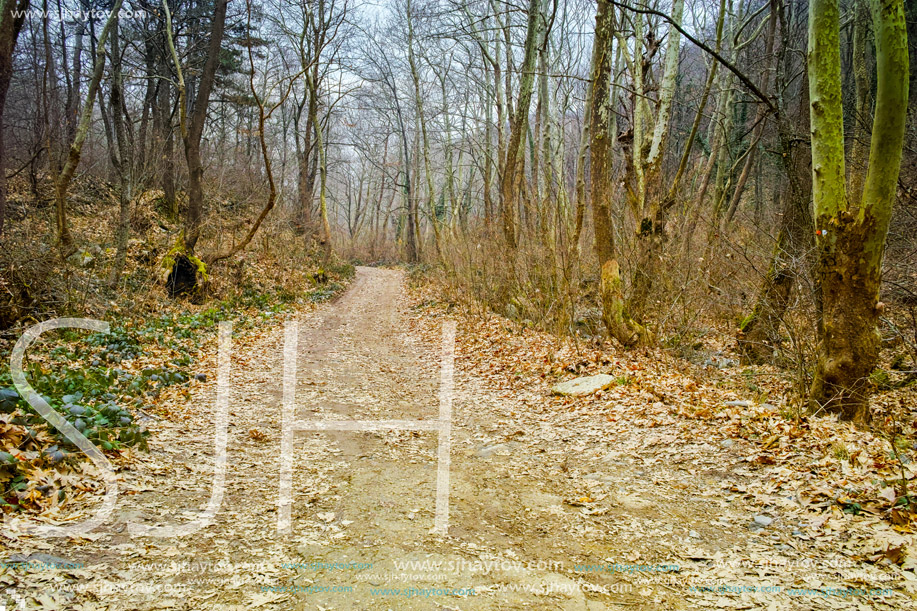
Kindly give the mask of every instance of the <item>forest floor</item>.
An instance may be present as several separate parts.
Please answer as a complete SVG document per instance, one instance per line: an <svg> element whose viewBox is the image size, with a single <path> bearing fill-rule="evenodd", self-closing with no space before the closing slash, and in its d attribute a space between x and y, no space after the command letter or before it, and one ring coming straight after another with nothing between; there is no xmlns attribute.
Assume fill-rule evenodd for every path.
<svg viewBox="0 0 917 611"><path fill-rule="evenodd" d="M909 516L891 513L895 492L881 482L899 467L883 460L882 441L826 419L793 420L769 404L752 401L682 365L643 354L603 354L516 325L494 315L472 314L439 302L430 289L409 289L402 271L362 267L345 295L299 316L296 416L299 420L436 420L439 413L443 323L457 320L451 448L449 533L434 532L438 436L426 430L296 432L294 441L292 532L278 532L284 328L280 323L233 345L226 494L210 525L186 537L131 536L126 524L181 524L200 516L210 496L214 470L215 355L200 367L209 375L179 410L148 422L150 450L119 466L120 499L111 520L94 533L78 539L50 539L24 534L33 517L5 521L2 542L8 558L44 563L71 562L78 568L0 569L0 597L9 609L696 609L912 609L917 588L915 549ZM581 400L551 395L553 382L598 371L615 374L621 383ZM95 508L88 504L69 519L83 519ZM907 480L917 475L912 464L903 466Z"/></svg>

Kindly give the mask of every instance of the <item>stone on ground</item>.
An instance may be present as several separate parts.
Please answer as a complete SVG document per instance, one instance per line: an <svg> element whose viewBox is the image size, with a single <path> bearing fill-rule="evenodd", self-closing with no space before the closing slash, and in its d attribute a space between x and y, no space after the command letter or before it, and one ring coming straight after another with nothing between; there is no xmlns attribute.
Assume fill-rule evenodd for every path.
<svg viewBox="0 0 917 611"><path fill-rule="evenodd" d="M611 386L615 380L614 376L604 374L582 377L555 385L552 389L553 394L568 396L583 396L591 394L599 390L603 390Z"/></svg>

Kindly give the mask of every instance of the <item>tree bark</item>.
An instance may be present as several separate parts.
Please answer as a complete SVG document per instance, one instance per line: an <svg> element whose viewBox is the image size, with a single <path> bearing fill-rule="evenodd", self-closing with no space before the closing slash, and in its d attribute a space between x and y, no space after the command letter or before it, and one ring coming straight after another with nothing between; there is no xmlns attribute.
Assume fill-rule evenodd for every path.
<svg viewBox="0 0 917 611"><path fill-rule="evenodd" d="M321 123L318 116L318 104L310 105L311 121L315 128L315 146L318 157L319 191L319 212L322 225L321 240L326 261L330 257L332 250L330 225L327 206L327 165L325 140ZM314 76L310 71L306 71L307 83L310 95L317 98L319 94Z"/></svg>
<svg viewBox="0 0 917 611"><path fill-rule="evenodd" d="M312 117L317 115L317 110L312 107L317 103L314 96L307 92L308 100L306 101L307 109L306 126L303 132L303 140L299 154L298 177L298 192L299 198L297 216L297 225L306 235L311 237L313 229L312 224L312 209L314 201L314 189L317 170L317 157L313 140L314 128ZM299 135L296 140L299 144Z"/></svg>

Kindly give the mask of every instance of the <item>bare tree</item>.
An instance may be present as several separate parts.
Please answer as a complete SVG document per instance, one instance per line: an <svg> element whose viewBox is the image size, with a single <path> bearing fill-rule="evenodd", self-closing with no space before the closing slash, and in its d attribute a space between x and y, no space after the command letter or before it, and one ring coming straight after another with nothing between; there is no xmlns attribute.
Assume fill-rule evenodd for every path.
<svg viewBox="0 0 917 611"><path fill-rule="evenodd" d="M26 12L29 6L29 0L0 0L0 236L2 236L5 217L7 192L5 161L6 153L3 141L3 112L6 102L6 98L13 72L13 55L17 39L24 23Z"/></svg>

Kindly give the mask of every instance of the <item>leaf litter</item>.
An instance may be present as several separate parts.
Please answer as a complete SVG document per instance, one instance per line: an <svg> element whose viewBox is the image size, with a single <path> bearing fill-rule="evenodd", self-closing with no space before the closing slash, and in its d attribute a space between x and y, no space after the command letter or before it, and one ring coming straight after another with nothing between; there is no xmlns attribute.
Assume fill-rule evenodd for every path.
<svg viewBox="0 0 917 611"><path fill-rule="evenodd" d="M207 378L162 391L149 409L150 452L126 448L114 451L123 498L113 523L84 538L58 541L23 534L26 523L76 521L90 515L101 492L90 466L80 462L70 471L42 469L35 478L74 477L86 490L40 512L6 516L1 543L8 558L42 553L83 564L81 568L49 570L0 569L0 582L33 608L80 609L417 608L417 600L368 597L363 584L408 587L386 575L296 571L288 563L310 560L364 560L392 572L394 558L462 562L462 569L446 576L414 575L422 583L476 587L477 596L434 600L441 608L675 608L905 608L914 597L913 516L895 505L903 469L884 440L825 418L794 418L662 352L614 352L559 339L497 317L436 302L435 286L399 294L397 272L363 269L361 289L312 312L289 312L331 345L301 352L297 402L309 417L435 417L441 323L447 316L458 319L452 461L452 519L448 538L430 534L436 442L412 431L362 433L358 445L351 434L297 435L293 534L282 538L275 532L282 330L279 325L259 326L235 340L226 499L213 525L186 539L131 538L126 524L184 521L198 517L207 504L214 463L212 419L216 358L204 344L196 369ZM556 397L549 390L556 382L601 372L619 382L586 398ZM264 584L295 584L301 587L350 582L358 594L265 592ZM854 588L887 589L876 595L849 594ZM915 468L905 463L902 477L912 481ZM375 320L375 328L360 327L360 317ZM423 410L410 401L425 396Z"/></svg>

